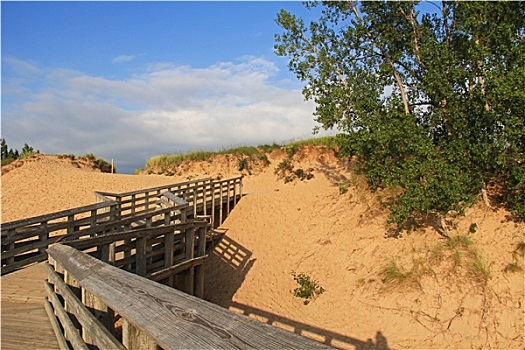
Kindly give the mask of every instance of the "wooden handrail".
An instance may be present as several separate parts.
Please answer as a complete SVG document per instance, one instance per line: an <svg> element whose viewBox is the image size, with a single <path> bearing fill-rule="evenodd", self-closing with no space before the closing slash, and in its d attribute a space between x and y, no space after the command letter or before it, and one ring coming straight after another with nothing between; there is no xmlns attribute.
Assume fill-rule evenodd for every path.
<svg viewBox="0 0 525 350"><path fill-rule="evenodd" d="M105 202L97 203L85 206L42 215L24 219L17 220L5 223L2 223L2 235L4 235L4 231L10 230L17 227L31 225L62 218L66 218L69 216L79 214L86 212L91 212L92 210L96 210L105 209L117 204L117 201L107 201Z"/></svg>
<svg viewBox="0 0 525 350"><path fill-rule="evenodd" d="M180 187L195 184L201 182L207 182L212 181L212 178L206 178L202 179L194 180L178 183L167 185L158 186L150 188L121 193L116 193L97 191L95 192L104 195L120 197L124 197L143 193L148 192L152 192L156 191L163 190L174 187Z"/></svg>
<svg viewBox="0 0 525 350"><path fill-rule="evenodd" d="M83 334L84 342L98 346L113 343L119 338L108 336L108 332L101 329L102 322L95 322L80 308L81 300L65 290L64 286L68 284L80 290L80 295L90 295L91 304L103 305L99 318L103 320L110 315L118 314L122 319L122 345L130 350L141 349L218 349L332 349L327 346L278 328L273 327L215 305L177 290L111 266L71 247L58 244L48 250L53 266L48 268L50 275L50 283L55 286L59 283L58 293L64 293L71 306L70 311L81 323L83 333L69 329L67 336L78 341ZM54 290L51 286L47 289L51 299L55 300L53 307L55 312L63 307L53 298ZM56 279L61 276L55 270L63 271L70 281L61 282ZM101 333L105 344L97 337ZM95 340L99 340L99 344L93 344Z"/></svg>

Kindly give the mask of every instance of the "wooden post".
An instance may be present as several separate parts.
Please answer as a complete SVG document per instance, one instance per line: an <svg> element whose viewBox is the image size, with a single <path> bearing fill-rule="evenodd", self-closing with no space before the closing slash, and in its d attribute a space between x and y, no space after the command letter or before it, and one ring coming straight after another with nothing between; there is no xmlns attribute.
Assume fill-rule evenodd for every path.
<svg viewBox="0 0 525 350"><path fill-rule="evenodd" d="M66 235L68 235L73 234L74 230L74 215L68 215L67 219L68 225L66 231Z"/></svg>
<svg viewBox="0 0 525 350"><path fill-rule="evenodd" d="M39 235L39 241L42 242L47 241L49 238L49 231L47 231L47 221L44 221L40 223L40 227L39 227L43 232L42 231ZM41 254L46 252L47 246L46 246L38 248L38 252Z"/></svg>
<svg viewBox="0 0 525 350"><path fill-rule="evenodd" d="M219 212L219 222L218 226L220 226L222 224L223 220L223 185L221 182L220 187L220 192L219 201L220 205Z"/></svg>
<svg viewBox="0 0 525 350"><path fill-rule="evenodd" d="M104 327L114 334L114 319L115 315L113 310L111 309L105 304L97 297L88 291L82 288L82 302L95 317L101 322ZM82 334L82 337L86 343L90 344L94 344L94 339L84 330Z"/></svg>
<svg viewBox="0 0 525 350"><path fill-rule="evenodd" d="M97 210L92 210L90 213L90 228L92 228L96 227L97 223L96 220ZM96 233L94 232L89 236L94 237L96 236Z"/></svg>
<svg viewBox="0 0 525 350"><path fill-rule="evenodd" d="M231 191L230 186L231 182L232 181L228 180L227 185L227 204L226 217L228 217L230 212L230 207L231 195L230 197Z"/></svg>
<svg viewBox="0 0 525 350"><path fill-rule="evenodd" d="M194 291L194 267L192 267L187 270L175 276L175 288L189 294L193 295ZM184 260L188 260L194 258L194 245L195 227L191 227L186 229L184 238L185 244L185 255Z"/></svg>
<svg viewBox="0 0 525 350"><path fill-rule="evenodd" d="M165 234L164 239L164 250L165 248L164 257L164 267L169 268L167 267L171 267L174 263L174 232L170 232ZM168 285L172 287L173 287L174 279L172 274L168 279Z"/></svg>
<svg viewBox="0 0 525 350"><path fill-rule="evenodd" d="M137 195L133 194L131 196L131 215L133 216L135 214L135 210L136 196Z"/></svg>
<svg viewBox="0 0 525 350"><path fill-rule="evenodd" d="M11 241L8 246L8 251L11 251L15 249L15 243L16 229L9 230L7 235L9 240L11 240ZM7 265L13 264L14 262L15 256L13 255L7 259Z"/></svg>
<svg viewBox="0 0 525 350"><path fill-rule="evenodd" d="M215 202L216 204L215 197L215 182L212 182L211 185L211 219L212 227L210 228L214 229L215 227Z"/></svg>
<svg viewBox="0 0 525 350"><path fill-rule="evenodd" d="M195 187L193 191L193 218L196 218L197 216L197 188Z"/></svg>
<svg viewBox="0 0 525 350"><path fill-rule="evenodd" d="M206 216L207 214L207 191L208 181L205 181L202 188L203 206L203 215Z"/></svg>
<svg viewBox="0 0 525 350"><path fill-rule="evenodd" d="M136 274L140 276L145 276L147 272L146 258L145 255L146 255L147 241L146 237L141 237L143 238L137 238L136 241Z"/></svg>
<svg viewBox="0 0 525 350"><path fill-rule="evenodd" d="M235 207L237 203L237 186L238 180L234 180L233 193L233 206Z"/></svg>
<svg viewBox="0 0 525 350"><path fill-rule="evenodd" d="M64 281L65 283L68 287L78 299L81 300L81 295L80 286L78 282L70 275L69 271L65 270L64 273ZM76 319L72 319L72 324L73 322L74 327L80 331L82 330L82 328L80 324ZM72 311L70 306L66 300L64 303L64 310L69 313Z"/></svg>
<svg viewBox="0 0 525 350"><path fill-rule="evenodd" d="M123 257L126 258L130 257L131 255L131 248L126 248L123 252ZM131 239L125 239L123 242L123 244L127 247L129 247L132 241ZM131 264L127 264L123 266L123 268L124 270L131 271ZM128 227L128 231L131 230L131 227Z"/></svg>
<svg viewBox="0 0 525 350"><path fill-rule="evenodd" d="M203 263L202 263L195 267L195 284L194 295L199 298L204 298L204 267ZM197 257L205 256L206 252L206 236L207 226L199 227L198 234L198 240Z"/></svg>
<svg viewBox="0 0 525 350"><path fill-rule="evenodd" d="M122 342L125 347L129 350L157 350L157 345L154 339L149 336L143 331L139 329L125 319L122 319Z"/></svg>
<svg viewBox="0 0 525 350"><path fill-rule="evenodd" d="M97 247L97 250L100 250L100 258L101 260L110 264L114 265L115 259L115 243L113 242L114 243L105 244L101 246Z"/></svg>

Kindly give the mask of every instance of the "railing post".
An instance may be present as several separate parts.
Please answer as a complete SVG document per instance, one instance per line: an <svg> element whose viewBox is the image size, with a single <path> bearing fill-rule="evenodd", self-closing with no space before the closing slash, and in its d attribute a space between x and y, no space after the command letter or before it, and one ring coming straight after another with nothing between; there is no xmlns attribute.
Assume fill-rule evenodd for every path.
<svg viewBox="0 0 525 350"><path fill-rule="evenodd" d="M136 194L132 194L131 199L131 213L132 217L134 215L136 210L135 206L136 200Z"/></svg>
<svg viewBox="0 0 525 350"><path fill-rule="evenodd" d="M204 264L200 264L195 267L195 286L194 295L199 298L204 298ZM198 240L197 257L205 256L206 252L206 237L207 225L199 227L198 232Z"/></svg>
<svg viewBox="0 0 525 350"><path fill-rule="evenodd" d="M136 241L136 274L140 276L145 276L147 272L146 257L147 240L146 236L141 238L137 238Z"/></svg>
<svg viewBox="0 0 525 350"><path fill-rule="evenodd" d="M97 250L100 250L100 259L105 262L109 263L113 265L115 261L115 243L111 243L109 244L105 244L101 246L98 247Z"/></svg>
<svg viewBox="0 0 525 350"><path fill-rule="evenodd" d="M189 294L193 295L194 291L194 267L192 267L187 270L175 276L175 288ZM184 260L188 260L194 258L194 245L195 227L190 227L185 230L184 242L185 244L185 255Z"/></svg>
<svg viewBox="0 0 525 350"><path fill-rule="evenodd" d="M137 328L132 324L125 319L122 319L122 342L125 347L129 350L157 350L157 345L154 339L153 339L146 333Z"/></svg>
<svg viewBox="0 0 525 350"><path fill-rule="evenodd" d="M228 180L226 189L227 193L226 200L227 200L226 205L226 215L224 216L228 217L230 212L230 186L231 182L232 181Z"/></svg>
<svg viewBox="0 0 525 350"><path fill-rule="evenodd" d="M66 231L66 235L68 236L74 233L74 215L68 215L67 219L68 225Z"/></svg>
<svg viewBox="0 0 525 350"><path fill-rule="evenodd" d="M47 230L47 221L46 221L41 222L39 229L43 231L39 235L39 240L40 242L47 241L49 238L49 233ZM43 247L40 247L38 250L40 254L45 253L47 248L47 246Z"/></svg>
<svg viewBox="0 0 525 350"><path fill-rule="evenodd" d="M219 222L218 226L220 226L222 224L223 220L223 184L221 181L220 186L220 196L219 200L220 204L219 215Z"/></svg>
<svg viewBox="0 0 525 350"><path fill-rule="evenodd" d="M215 195L215 182L211 182L211 219L212 227L210 228L214 229L215 227L215 202L216 204Z"/></svg>
<svg viewBox="0 0 525 350"><path fill-rule="evenodd" d="M164 250L165 248L164 257L164 266L167 268L171 267L174 263L174 232L169 232L165 234L164 239ZM168 285L172 287L173 287L174 279L172 275L168 278Z"/></svg>
<svg viewBox="0 0 525 350"><path fill-rule="evenodd" d="M202 189L203 205L203 215L206 216L207 214L207 193L208 181L204 181Z"/></svg>
<svg viewBox="0 0 525 350"><path fill-rule="evenodd" d="M69 271L65 270L64 271L64 282L73 293L80 301L81 298L80 284L70 275ZM80 330L81 332L82 328L79 323L76 319L72 319L72 322L76 329ZM64 310L69 313L72 311L70 306L68 302L66 301L65 300L64 306Z"/></svg>
<svg viewBox="0 0 525 350"><path fill-rule="evenodd" d="M193 190L193 218L196 218L197 216L197 188L196 186Z"/></svg>
<svg viewBox="0 0 525 350"><path fill-rule="evenodd" d="M81 289L82 297L82 302L95 317L101 322L103 326L107 329L113 334L115 333L114 320L115 315L113 310L111 309L105 304L96 296L83 288ZM95 339L89 336L88 332L84 330L82 336L85 342L89 344L93 344Z"/></svg>

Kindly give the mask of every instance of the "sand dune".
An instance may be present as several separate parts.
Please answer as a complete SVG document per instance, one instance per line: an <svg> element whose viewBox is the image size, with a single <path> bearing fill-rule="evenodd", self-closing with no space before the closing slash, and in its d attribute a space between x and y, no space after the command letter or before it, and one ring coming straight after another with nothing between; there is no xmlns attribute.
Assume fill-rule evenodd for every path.
<svg viewBox="0 0 525 350"><path fill-rule="evenodd" d="M482 205L470 209L450 234L466 236L472 223L477 225L476 233L470 235L471 244L468 248L452 247L432 229L406 234L399 238L385 238L386 215L362 181L332 156L315 150L299 155L301 168L313 170L314 179L286 184L273 173L281 155L273 154L270 166L244 178L245 196L220 228L224 235L207 259L205 298L232 310L337 347L350 349L423 348L481 348L520 349L524 348L524 272L502 272L514 260L513 251L517 243L525 241L525 225L508 221L505 209L490 210ZM197 164L180 177L106 174L79 167L68 161L40 155L2 175L2 222L4 222L94 203L94 190L122 192L186 180L186 176L235 175L236 168L225 169L217 162ZM307 306L292 293L297 286L291 271L308 274L327 290ZM394 262L408 276L406 283L385 282L384 267ZM348 192L340 195L339 186L343 182L348 183ZM523 266L523 255L516 260Z"/></svg>

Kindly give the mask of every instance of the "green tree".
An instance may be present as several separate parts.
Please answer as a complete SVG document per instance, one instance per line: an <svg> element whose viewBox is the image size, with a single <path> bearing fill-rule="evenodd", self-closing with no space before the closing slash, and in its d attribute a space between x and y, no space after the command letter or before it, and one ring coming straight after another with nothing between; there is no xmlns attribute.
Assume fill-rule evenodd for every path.
<svg viewBox="0 0 525 350"><path fill-rule="evenodd" d="M303 95L316 103L315 119L325 128L337 127L341 132L337 137L344 154L359 156L362 168L372 186L379 188L387 186L399 187L401 194L392 200L390 222L405 229L432 215L442 217L452 210L460 213L474 201L487 182L499 180L505 185L507 203L518 217L525 218L525 93L523 89L525 85L525 7L523 2L458 2L426 3L435 6L437 13L420 13L418 2L369 2L330 1L304 3L308 9L321 9L319 19L306 25L302 19L283 10L277 15L277 22L285 31L276 35L276 54L289 57L289 67L305 85Z"/></svg>
<svg viewBox="0 0 525 350"><path fill-rule="evenodd" d="M24 145L24 146L21 151L21 157L24 157L32 155L36 153L40 153L40 151L38 150L35 151L33 147L29 146L26 142Z"/></svg>
<svg viewBox="0 0 525 350"><path fill-rule="evenodd" d="M1 146L1 165L3 166L8 164L19 158L19 154L18 150L14 149L9 149L9 148L5 139L3 137L0 142Z"/></svg>
<svg viewBox="0 0 525 350"><path fill-rule="evenodd" d="M3 137L0 142L1 144L1 159L4 159L8 157L9 152L7 143L5 139Z"/></svg>

